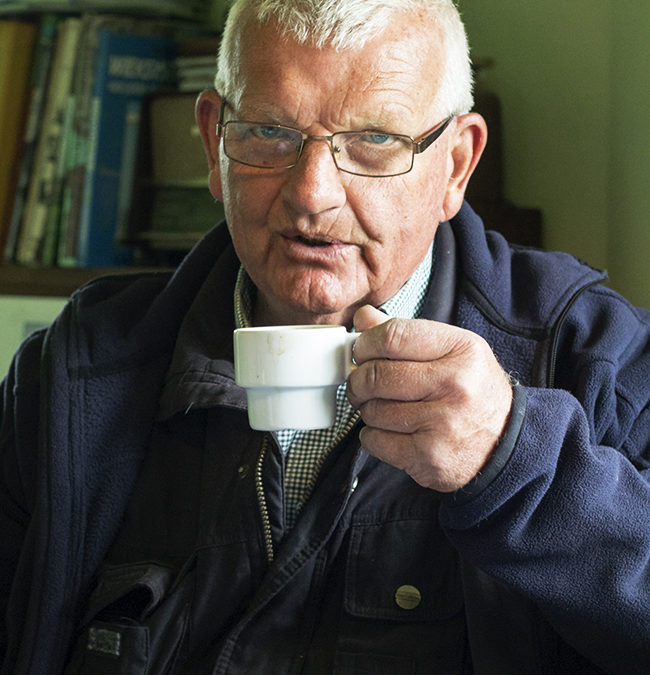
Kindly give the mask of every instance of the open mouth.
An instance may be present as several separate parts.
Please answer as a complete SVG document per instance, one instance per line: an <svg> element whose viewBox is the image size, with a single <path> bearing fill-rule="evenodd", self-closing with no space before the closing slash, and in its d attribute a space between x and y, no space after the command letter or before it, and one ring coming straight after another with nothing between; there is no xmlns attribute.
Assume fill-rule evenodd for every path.
<svg viewBox="0 0 650 675"><path fill-rule="evenodd" d="M330 240L317 239L305 237L301 235L295 236L295 240L305 245L312 247L324 247L331 246L334 242Z"/></svg>

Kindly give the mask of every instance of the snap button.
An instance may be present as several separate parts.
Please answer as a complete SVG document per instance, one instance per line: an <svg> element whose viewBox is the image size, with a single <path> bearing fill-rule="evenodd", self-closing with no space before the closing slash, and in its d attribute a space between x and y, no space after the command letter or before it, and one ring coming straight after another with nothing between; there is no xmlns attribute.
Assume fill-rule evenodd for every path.
<svg viewBox="0 0 650 675"><path fill-rule="evenodd" d="M121 652L121 632L112 630L92 627L89 630L87 646L88 651L103 653L115 657L119 657Z"/></svg>
<svg viewBox="0 0 650 675"><path fill-rule="evenodd" d="M416 587L409 585L402 585L395 591L395 602L401 609L408 610L414 609L421 603L421 593Z"/></svg>
<svg viewBox="0 0 650 675"><path fill-rule="evenodd" d="M242 479L246 478L249 472L249 465L247 464L243 464L245 465L241 465L238 469L238 475L240 479Z"/></svg>
<svg viewBox="0 0 650 675"><path fill-rule="evenodd" d="M359 480L358 476L356 476L353 480L351 486L351 492L354 492L358 486Z"/></svg>

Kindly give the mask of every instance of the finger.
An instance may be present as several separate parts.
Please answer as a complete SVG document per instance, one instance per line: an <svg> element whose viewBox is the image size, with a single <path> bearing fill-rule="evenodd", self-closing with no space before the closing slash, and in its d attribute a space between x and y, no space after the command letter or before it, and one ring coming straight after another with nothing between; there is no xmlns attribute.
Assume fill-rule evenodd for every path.
<svg viewBox="0 0 650 675"><path fill-rule="evenodd" d="M362 418L367 427L373 427L385 431L389 431L401 434L412 434L426 432L433 432L438 436L451 436L456 437L461 429L454 428L458 415L446 415L444 408L428 402L397 401L393 400L372 399L362 404L359 409Z"/></svg>
<svg viewBox="0 0 650 675"><path fill-rule="evenodd" d="M348 398L353 406L358 408L367 401L373 399L383 399L399 401L430 401L452 396L460 403L469 395L473 388L471 381L474 377L474 371L457 369L454 363L447 363L442 360L430 362L396 361L378 359L363 363L355 368L348 378L347 390Z"/></svg>
<svg viewBox="0 0 650 675"><path fill-rule="evenodd" d="M354 327L357 332L362 332L387 321L389 318L385 313L377 309L371 305L363 305L355 314L353 319Z"/></svg>
<svg viewBox="0 0 650 675"><path fill-rule="evenodd" d="M423 319L408 320L391 318L379 324L365 329L355 343L355 360L357 364L374 359L385 359L423 361L428 361L441 358L452 352L459 353L476 349L484 342L481 337L469 331L445 324ZM358 322L359 327L365 324L360 320L367 314L362 316Z"/></svg>
<svg viewBox="0 0 650 675"><path fill-rule="evenodd" d="M416 452L414 446L412 435L388 431L370 426L366 426L361 429L359 436L361 447L376 458L398 469L406 471L414 464Z"/></svg>
<svg viewBox="0 0 650 675"><path fill-rule="evenodd" d="M467 484L481 469L485 461L485 456L481 454L469 454L460 458L446 447L444 443L436 445L430 443L429 434L405 434L388 431L367 426L360 431L361 446L372 456L406 473L421 486L443 492L451 492Z"/></svg>
<svg viewBox="0 0 650 675"><path fill-rule="evenodd" d="M370 454L380 460L410 475L416 482L424 487L438 489L443 483L438 477L445 470L436 464L436 453L432 451L428 453L428 461L422 461L422 455L417 436L386 431L370 427L364 427L360 433L361 446Z"/></svg>
<svg viewBox="0 0 650 675"><path fill-rule="evenodd" d="M366 426L379 430L404 435L411 435L429 443L455 449L459 452L466 453L470 447L476 448L480 445L492 447L500 437L503 429L501 424L495 424L495 416L488 412L468 410L459 412L444 404L423 402L385 401L374 399L364 404L360 409L361 416Z"/></svg>

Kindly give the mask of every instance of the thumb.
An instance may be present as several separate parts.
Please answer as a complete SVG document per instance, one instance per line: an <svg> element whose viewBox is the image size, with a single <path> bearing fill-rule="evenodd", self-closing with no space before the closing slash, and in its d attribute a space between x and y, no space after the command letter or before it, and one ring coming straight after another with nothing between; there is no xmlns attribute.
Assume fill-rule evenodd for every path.
<svg viewBox="0 0 650 675"><path fill-rule="evenodd" d="M354 327L357 332L362 332L387 321L390 317L381 311L370 305L365 305L356 311L353 319Z"/></svg>

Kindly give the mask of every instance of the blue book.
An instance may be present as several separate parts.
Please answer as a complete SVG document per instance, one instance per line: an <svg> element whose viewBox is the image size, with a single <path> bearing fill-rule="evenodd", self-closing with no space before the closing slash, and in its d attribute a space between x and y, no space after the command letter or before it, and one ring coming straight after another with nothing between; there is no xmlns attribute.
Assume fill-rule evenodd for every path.
<svg viewBox="0 0 650 675"><path fill-rule="evenodd" d="M176 54L176 44L173 40L159 37L101 30L98 35L94 77L88 163L85 177L78 237L76 264L81 267L95 267L129 265L133 259L133 249L120 241L120 229L129 210L134 180L134 170L143 98L154 92L168 89L174 82L173 62Z"/></svg>

